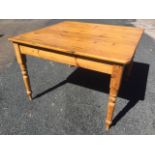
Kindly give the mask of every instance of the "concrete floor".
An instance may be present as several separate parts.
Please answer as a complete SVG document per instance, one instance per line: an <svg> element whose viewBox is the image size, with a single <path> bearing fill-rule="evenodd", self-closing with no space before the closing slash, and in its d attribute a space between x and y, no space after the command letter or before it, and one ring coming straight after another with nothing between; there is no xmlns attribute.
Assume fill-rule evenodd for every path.
<svg viewBox="0 0 155 155"><path fill-rule="evenodd" d="M155 68L155 20L84 20L88 22L103 23L133 26L137 26L145 28L145 32L136 53L134 66L130 80L126 82L123 80L116 106L113 125L108 133L105 129L104 122L106 111L108 93L109 77L106 75L86 70L68 67L67 65L60 64L31 57L27 57L27 64L32 87L34 100L30 103L26 96L22 78L19 67L16 61L12 45L7 39L9 37L26 32L62 21L63 20L0 20L0 134L155 134Z"/></svg>

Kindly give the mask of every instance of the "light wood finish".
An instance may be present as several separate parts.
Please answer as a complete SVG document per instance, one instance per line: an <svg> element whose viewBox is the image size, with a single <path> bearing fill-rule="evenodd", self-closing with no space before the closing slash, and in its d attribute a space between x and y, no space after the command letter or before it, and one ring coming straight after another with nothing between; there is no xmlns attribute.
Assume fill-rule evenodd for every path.
<svg viewBox="0 0 155 155"><path fill-rule="evenodd" d="M117 26L106 25L100 24L96 24L76 22L63 22L52 26L21 35L11 38L12 42L13 41L30 45L34 45L39 47L43 47L49 49L66 52L67 53L71 53L82 56L85 56L102 60L125 64L129 62L134 54L136 46L140 39L144 29L137 28Z"/></svg>
<svg viewBox="0 0 155 155"><path fill-rule="evenodd" d="M98 61L90 59L83 57L76 56L72 54L68 55L65 53L53 51L50 51L50 52L46 50L36 48L28 47L20 45L20 50L22 54L25 54L41 58L49 60L53 60L54 61L71 65L78 67L86 68L89 69L97 71L104 73L111 74L112 72L112 65L105 62L105 63Z"/></svg>
<svg viewBox="0 0 155 155"><path fill-rule="evenodd" d="M30 84L29 77L27 71L26 63L25 59L25 55L22 55L20 52L18 44L13 44L14 46L15 51L17 60L18 64L19 63L21 71L23 77L24 85L25 83L26 92L30 100L32 100L32 93Z"/></svg>
<svg viewBox="0 0 155 155"><path fill-rule="evenodd" d="M114 65L113 67L113 71L111 76L110 85L110 91L108 105L106 119L106 125L105 123L106 129L110 129L108 128L110 127L113 114L114 108L115 108L116 100L120 86L123 72L124 67L120 65Z"/></svg>
<svg viewBox="0 0 155 155"><path fill-rule="evenodd" d="M131 69L131 63L135 54L135 50L138 44L143 33L143 29L139 28L128 27L122 26L116 26L100 24L85 23L79 22L72 22L66 21L45 28L28 33L13 37L9 39L13 42L16 53L16 56L21 68L25 85L29 97L31 100L31 92L30 85L25 63L23 59L24 55L30 55L36 57L54 61L93 70L111 75L110 88L110 92L107 110L106 123L106 129L109 129L110 125L111 125L114 108L115 108L116 100L118 94L124 68L126 65L130 66L128 74Z"/></svg>

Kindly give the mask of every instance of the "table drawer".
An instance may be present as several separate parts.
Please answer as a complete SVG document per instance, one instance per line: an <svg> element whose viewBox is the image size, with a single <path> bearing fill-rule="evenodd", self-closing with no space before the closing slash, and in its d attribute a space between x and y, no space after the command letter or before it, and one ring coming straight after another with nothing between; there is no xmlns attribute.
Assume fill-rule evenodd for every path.
<svg viewBox="0 0 155 155"><path fill-rule="evenodd" d="M112 65L108 64L104 62L101 62L90 59L68 54L60 52L44 50L30 47L20 45L20 52L23 54L25 54L37 57L42 58L49 60L53 60L53 61L67 64L79 67L93 70L109 74L113 73L112 72Z"/></svg>

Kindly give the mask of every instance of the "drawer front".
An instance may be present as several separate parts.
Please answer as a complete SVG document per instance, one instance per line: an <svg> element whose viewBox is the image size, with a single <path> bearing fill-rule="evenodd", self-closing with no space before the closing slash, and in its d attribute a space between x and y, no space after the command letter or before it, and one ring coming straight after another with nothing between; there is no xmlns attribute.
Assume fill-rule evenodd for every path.
<svg viewBox="0 0 155 155"><path fill-rule="evenodd" d="M88 58L83 58L76 56L69 55L64 53L58 53L46 50L38 49L30 47L20 45L20 52L23 54L29 55L45 59L50 60L52 60L56 62L67 64L75 66L92 70L98 71L104 73L111 74L112 72L112 65L106 63L100 62L94 60L86 59Z"/></svg>

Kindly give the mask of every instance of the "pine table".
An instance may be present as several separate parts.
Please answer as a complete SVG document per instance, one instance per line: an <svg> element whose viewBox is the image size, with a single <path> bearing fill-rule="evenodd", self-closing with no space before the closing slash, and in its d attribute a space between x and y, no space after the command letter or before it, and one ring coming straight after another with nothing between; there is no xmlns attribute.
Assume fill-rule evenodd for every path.
<svg viewBox="0 0 155 155"><path fill-rule="evenodd" d="M116 100L120 86L123 73L125 66L127 66L128 72L127 76L129 76L132 66L133 59L135 54L136 48L140 40L144 30L140 28L129 27L125 26L119 26L100 24L89 23L68 21L64 21L51 26L13 37L9 38L13 44L15 51L17 60L20 66L27 94L30 100L32 99L32 93L28 74L25 60L25 56L28 55L44 59L51 60L58 62L63 63L104 73L111 75L109 90L109 98L107 106L107 113L105 123L106 130L107 128L108 130L112 122L112 118L114 109L115 108Z"/></svg>

